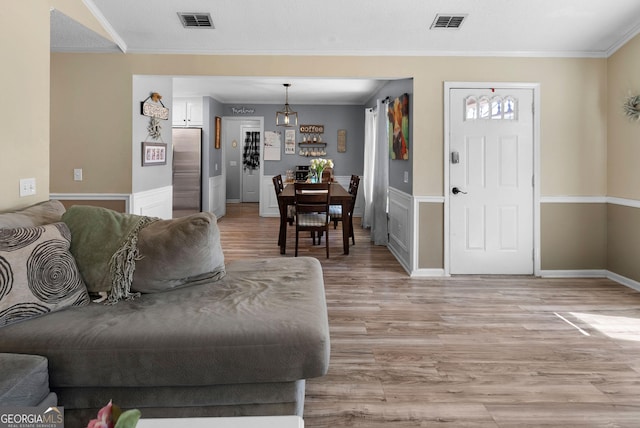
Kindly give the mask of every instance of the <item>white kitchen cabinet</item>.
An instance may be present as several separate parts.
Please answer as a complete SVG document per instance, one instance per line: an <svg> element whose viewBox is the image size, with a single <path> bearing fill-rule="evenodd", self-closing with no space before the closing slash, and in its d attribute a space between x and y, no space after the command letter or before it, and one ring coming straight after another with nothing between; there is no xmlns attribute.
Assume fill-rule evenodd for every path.
<svg viewBox="0 0 640 428"><path fill-rule="evenodd" d="M201 97L195 97L193 98L174 98L173 105L172 126L177 127L203 127L203 103Z"/></svg>

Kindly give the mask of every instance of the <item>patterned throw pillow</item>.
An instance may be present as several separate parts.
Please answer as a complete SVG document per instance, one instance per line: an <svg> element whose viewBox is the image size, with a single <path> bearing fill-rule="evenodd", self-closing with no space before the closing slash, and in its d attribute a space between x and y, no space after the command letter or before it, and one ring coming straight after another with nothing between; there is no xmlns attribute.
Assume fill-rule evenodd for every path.
<svg viewBox="0 0 640 428"><path fill-rule="evenodd" d="M75 261L69 250L71 239L70 231L64 223L59 222L42 226L24 228L0 229L0 327L15 323L72 306L84 306L90 302L86 287L77 268Z"/></svg>

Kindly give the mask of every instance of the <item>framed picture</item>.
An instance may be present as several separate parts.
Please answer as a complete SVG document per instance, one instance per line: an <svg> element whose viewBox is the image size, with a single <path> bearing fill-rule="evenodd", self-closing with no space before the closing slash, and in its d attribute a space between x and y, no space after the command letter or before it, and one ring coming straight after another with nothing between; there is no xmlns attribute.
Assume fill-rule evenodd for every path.
<svg viewBox="0 0 640 428"><path fill-rule="evenodd" d="M167 143L142 142L142 166L166 165L167 161L166 157L167 153Z"/></svg>
<svg viewBox="0 0 640 428"><path fill-rule="evenodd" d="M215 149L220 149L221 139L221 117L216 116L215 119L215 124L214 141L214 145Z"/></svg>
<svg viewBox="0 0 640 428"><path fill-rule="evenodd" d="M295 135L296 131L293 129L289 129L285 130L285 154L296 154L295 139Z"/></svg>

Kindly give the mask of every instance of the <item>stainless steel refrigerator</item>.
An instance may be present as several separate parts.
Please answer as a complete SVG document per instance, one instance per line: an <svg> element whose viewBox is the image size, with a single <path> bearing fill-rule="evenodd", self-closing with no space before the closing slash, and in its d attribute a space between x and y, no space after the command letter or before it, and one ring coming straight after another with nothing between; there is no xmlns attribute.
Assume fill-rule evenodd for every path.
<svg viewBox="0 0 640 428"><path fill-rule="evenodd" d="M202 198L201 191L202 187L201 182L202 158L201 159L202 147L202 130L199 128L172 128L173 156L173 205L174 217L179 217L201 211L201 204Z"/></svg>

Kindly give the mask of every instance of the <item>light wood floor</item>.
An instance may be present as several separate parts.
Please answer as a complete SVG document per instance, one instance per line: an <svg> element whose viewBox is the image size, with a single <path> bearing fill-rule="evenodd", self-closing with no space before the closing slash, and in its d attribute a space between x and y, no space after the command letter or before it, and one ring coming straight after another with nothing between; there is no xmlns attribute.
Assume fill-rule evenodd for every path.
<svg viewBox="0 0 640 428"><path fill-rule="evenodd" d="M324 258L324 246L312 248L310 238L300 240L305 247L301 254L317 257L323 266L331 336L331 361L328 376L308 380L304 415L305 427L572 427L640 427L640 293L605 279L540 279L529 277L472 276L443 279L410 279L386 248L369 245L367 234L356 225L356 244L348 257L341 252L340 227L330 235L331 259ZM258 217L257 204L233 204L219 221L226 260L253 257L293 257L294 229L289 227L287 255L281 256L277 246L278 219Z"/></svg>

